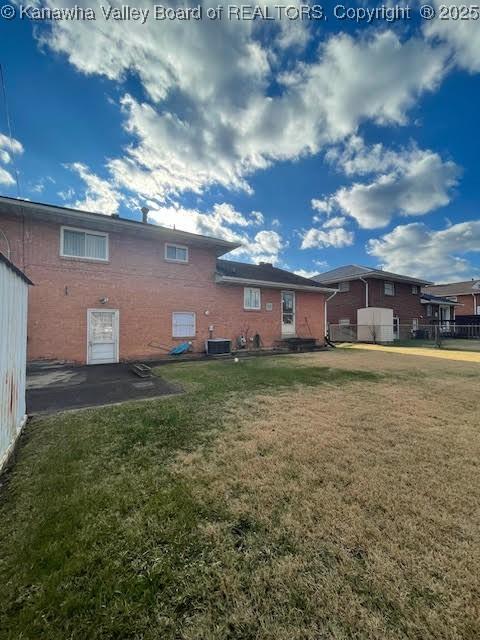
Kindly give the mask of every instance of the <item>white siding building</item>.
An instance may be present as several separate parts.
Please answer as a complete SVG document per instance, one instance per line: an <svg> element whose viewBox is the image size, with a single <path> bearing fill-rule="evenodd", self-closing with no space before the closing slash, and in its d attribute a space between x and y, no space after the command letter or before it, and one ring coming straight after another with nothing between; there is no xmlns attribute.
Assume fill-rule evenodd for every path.
<svg viewBox="0 0 480 640"><path fill-rule="evenodd" d="M26 379L27 317L28 286L33 283L0 252L0 470L3 468L26 421L26 403L25 399Z"/></svg>

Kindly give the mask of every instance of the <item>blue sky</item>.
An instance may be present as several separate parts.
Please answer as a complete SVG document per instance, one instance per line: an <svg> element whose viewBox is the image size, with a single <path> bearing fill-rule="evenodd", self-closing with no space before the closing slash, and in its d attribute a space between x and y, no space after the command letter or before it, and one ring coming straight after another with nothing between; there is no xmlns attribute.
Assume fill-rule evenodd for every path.
<svg viewBox="0 0 480 640"><path fill-rule="evenodd" d="M307 275L352 262L442 281L480 277L480 218L478 210L479 173L477 123L480 92L480 32L477 21L421 21L413 10L411 19L389 23L378 19L370 24L336 20L329 3L326 20L243 20L157 21L151 15L143 25L132 21L105 21L98 3L76 3L95 9L96 21L34 19L16 17L10 20L0 19L0 58L5 74L14 141L8 141L4 104L0 101L0 194L16 196L15 170L19 176L21 197L128 217L140 217L140 206L150 206L150 221L242 242L244 246L233 258L251 261L265 260ZM36 5L56 9L69 5L61 0Z"/></svg>

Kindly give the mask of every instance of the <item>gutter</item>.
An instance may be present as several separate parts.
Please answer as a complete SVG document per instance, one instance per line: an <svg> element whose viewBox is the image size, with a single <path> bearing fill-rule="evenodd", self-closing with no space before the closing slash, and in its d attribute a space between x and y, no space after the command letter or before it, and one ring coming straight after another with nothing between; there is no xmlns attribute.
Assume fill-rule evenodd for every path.
<svg viewBox="0 0 480 640"><path fill-rule="evenodd" d="M324 308L325 329L325 336L329 335L328 334L328 309L327 305L330 300L338 293L338 290L335 290L329 297L325 299Z"/></svg>
<svg viewBox="0 0 480 640"><path fill-rule="evenodd" d="M296 284L281 282L266 281L246 278L228 276L218 275L217 273L216 280L216 284L228 284L252 286L264 287L290 290L309 291L319 293L332 293L338 290L331 288Z"/></svg>
<svg viewBox="0 0 480 640"><path fill-rule="evenodd" d="M358 278L365 284L365 300L366 304L365 305L367 309L369 306L369 286L368 281L367 281L362 277Z"/></svg>

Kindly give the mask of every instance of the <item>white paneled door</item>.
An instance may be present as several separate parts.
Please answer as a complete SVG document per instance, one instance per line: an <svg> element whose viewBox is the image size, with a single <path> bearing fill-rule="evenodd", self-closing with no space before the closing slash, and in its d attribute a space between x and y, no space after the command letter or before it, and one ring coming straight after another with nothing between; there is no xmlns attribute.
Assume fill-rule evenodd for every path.
<svg viewBox="0 0 480 640"><path fill-rule="evenodd" d="M88 328L87 335L87 364L97 364L116 363L119 359L119 314L118 310L104 309L89 309L87 312L87 324Z"/></svg>

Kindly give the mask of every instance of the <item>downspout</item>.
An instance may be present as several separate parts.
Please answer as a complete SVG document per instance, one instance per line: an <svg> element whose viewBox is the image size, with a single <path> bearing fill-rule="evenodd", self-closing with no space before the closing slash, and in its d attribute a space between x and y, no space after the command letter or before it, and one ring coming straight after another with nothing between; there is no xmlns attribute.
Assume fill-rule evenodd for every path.
<svg viewBox="0 0 480 640"><path fill-rule="evenodd" d="M365 305L368 309L369 305L369 287L368 280L367 282L364 278L360 277L360 279L365 285Z"/></svg>
<svg viewBox="0 0 480 640"><path fill-rule="evenodd" d="M328 302L338 293L338 290L335 290L329 297L325 299L324 307L324 311L325 331L325 336L329 335L328 334L328 323L327 306Z"/></svg>

